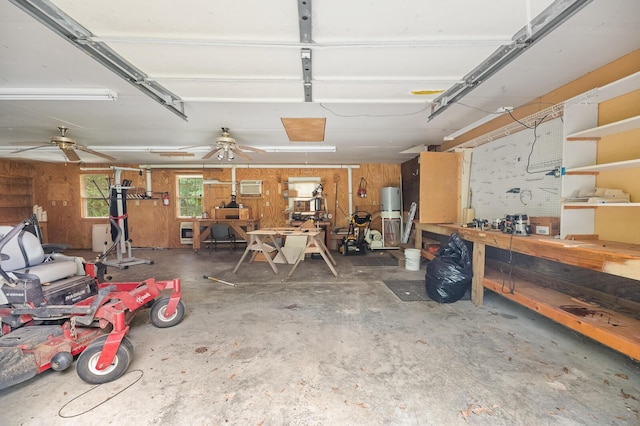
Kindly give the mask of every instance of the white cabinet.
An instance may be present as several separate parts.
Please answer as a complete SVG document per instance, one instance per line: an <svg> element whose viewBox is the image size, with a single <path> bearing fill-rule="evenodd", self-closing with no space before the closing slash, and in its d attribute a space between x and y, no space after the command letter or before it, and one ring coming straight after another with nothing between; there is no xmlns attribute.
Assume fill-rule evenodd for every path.
<svg viewBox="0 0 640 426"><path fill-rule="evenodd" d="M636 116L601 126L597 125L599 104L640 88L640 72L597 89L591 93L582 95L566 103L564 117L564 133L562 191L561 238L595 235L595 208L618 209L640 208L640 193L631 194L631 203L574 201L576 194L581 190L596 188L596 179L599 174L619 170L636 168L640 169L640 158L630 158L619 161L597 164L598 143L601 139L613 135L630 132L640 129L640 116ZM634 142L640 144L640 140Z"/></svg>

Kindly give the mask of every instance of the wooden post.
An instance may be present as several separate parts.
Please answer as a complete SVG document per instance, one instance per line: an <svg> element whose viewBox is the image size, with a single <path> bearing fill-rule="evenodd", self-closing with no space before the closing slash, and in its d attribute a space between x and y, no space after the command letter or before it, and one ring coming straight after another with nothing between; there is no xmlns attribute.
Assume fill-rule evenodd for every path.
<svg viewBox="0 0 640 426"><path fill-rule="evenodd" d="M483 304L484 287L483 282L485 271L485 243L473 243L473 275L471 293L471 299L474 304L480 306Z"/></svg>

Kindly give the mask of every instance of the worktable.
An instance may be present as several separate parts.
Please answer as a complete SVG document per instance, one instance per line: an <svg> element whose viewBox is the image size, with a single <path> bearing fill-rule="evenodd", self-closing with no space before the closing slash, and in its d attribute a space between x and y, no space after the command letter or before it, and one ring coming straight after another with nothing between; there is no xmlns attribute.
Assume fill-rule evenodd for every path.
<svg viewBox="0 0 640 426"><path fill-rule="evenodd" d="M331 222L322 220L323 221L316 220L311 221L315 227L321 229L325 230L325 244L328 248L330 246L331 228ZM295 220L290 220L290 227L299 227L307 224L307 221Z"/></svg>
<svg viewBox="0 0 640 426"><path fill-rule="evenodd" d="M316 253L320 254L334 276L337 278L338 274L334 267L336 262L322 240L323 231L313 228L266 228L258 230L250 231L246 233L248 237L246 249L233 271L235 274L243 262L250 252L252 253L249 263L253 261L255 257L258 253L262 253L266 259L274 273L278 274L278 269L271 256L271 252L276 251L284 261L285 263L289 264L277 240L279 237L296 236L306 236L306 241L305 246L301 251L288 275L290 277L304 258L306 254L311 254Z"/></svg>
<svg viewBox="0 0 640 426"><path fill-rule="evenodd" d="M486 267L485 250L488 246L567 264L636 280L640 280L640 245L596 240L563 240L541 235L515 236L497 231L468 228L450 224L437 224L415 223L416 227L415 247L422 250L423 232L449 236L455 232L463 239L473 243L473 276L471 293L472 303L482 306L484 290L486 288L538 312L562 324L640 361L640 321L592 304L584 303L563 293L516 278L514 292L503 291L505 278L500 272Z"/></svg>
<svg viewBox="0 0 640 426"><path fill-rule="evenodd" d="M196 219L193 223L193 248L196 253L201 247L201 241L205 240L210 234L211 226L217 224L225 224L229 225L236 236L241 240L248 241L247 234L248 231L252 231L259 228L260 219L221 219L210 218L206 219Z"/></svg>

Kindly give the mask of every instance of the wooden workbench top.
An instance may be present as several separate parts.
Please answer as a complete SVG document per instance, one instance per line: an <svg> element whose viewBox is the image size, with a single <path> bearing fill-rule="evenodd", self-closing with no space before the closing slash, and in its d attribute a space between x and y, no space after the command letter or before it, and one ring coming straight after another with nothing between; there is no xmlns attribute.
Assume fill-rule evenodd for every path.
<svg viewBox="0 0 640 426"><path fill-rule="evenodd" d="M456 232L465 240L546 259L638 280L640 280L640 245L597 240L580 241L574 240L564 240L540 235L516 236L492 230L484 231L473 228L467 228L452 224L435 224L415 223L417 230L446 235Z"/></svg>

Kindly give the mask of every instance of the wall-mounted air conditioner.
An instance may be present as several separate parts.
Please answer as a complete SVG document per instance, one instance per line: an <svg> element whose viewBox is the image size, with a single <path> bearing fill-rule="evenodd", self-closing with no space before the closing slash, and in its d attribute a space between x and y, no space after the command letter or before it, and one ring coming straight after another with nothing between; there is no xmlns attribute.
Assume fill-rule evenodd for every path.
<svg viewBox="0 0 640 426"><path fill-rule="evenodd" d="M240 195L262 195L262 180L240 180Z"/></svg>

